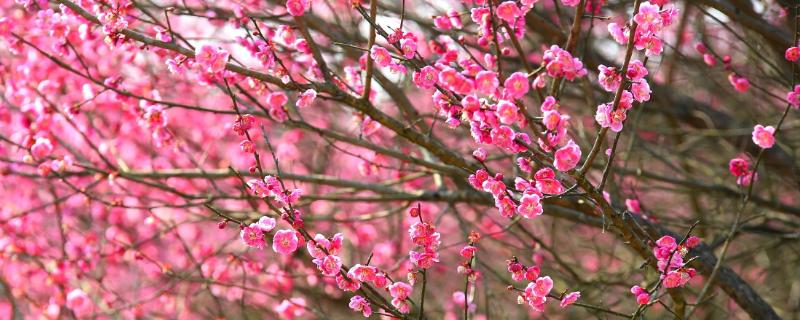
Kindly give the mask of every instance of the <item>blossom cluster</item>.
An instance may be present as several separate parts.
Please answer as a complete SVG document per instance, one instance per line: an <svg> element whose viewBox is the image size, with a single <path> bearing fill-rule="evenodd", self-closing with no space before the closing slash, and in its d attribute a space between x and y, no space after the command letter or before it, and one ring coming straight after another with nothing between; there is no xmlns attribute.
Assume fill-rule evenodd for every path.
<svg viewBox="0 0 800 320"><path fill-rule="evenodd" d="M697 274L696 270L686 266L687 261L685 257L689 250L700 244L700 239L695 236L691 236L686 239L684 244L678 244L674 238L670 236L664 236L656 241L656 245L653 249L653 253L657 260L658 269L661 273L660 279L665 288L673 288L683 286Z"/></svg>
<svg viewBox="0 0 800 320"><path fill-rule="evenodd" d="M435 263L439 262L437 249L441 242L440 239L441 235L436 231L434 226L426 222L420 221L411 225L408 231L411 240L414 245L420 247L419 251L415 250L411 250L409 253L410 260L413 264L422 269L428 269Z"/></svg>
<svg viewBox="0 0 800 320"><path fill-rule="evenodd" d="M553 288L553 280L548 276L540 276L541 269L537 265L527 267L518 261L516 257L507 261L507 269L514 281L530 281L523 291L522 289L518 297L518 303L522 304L526 303L534 310L538 312L543 312L548 297ZM577 301L580 297L580 292L575 291L561 296L562 297L554 296L561 300L560 305L563 308Z"/></svg>

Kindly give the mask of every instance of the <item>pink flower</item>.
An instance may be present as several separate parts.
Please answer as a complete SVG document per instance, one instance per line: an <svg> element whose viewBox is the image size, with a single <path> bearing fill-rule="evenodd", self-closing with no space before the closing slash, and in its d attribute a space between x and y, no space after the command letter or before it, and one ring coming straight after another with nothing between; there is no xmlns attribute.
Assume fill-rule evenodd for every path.
<svg viewBox="0 0 800 320"><path fill-rule="evenodd" d="M437 16L433 18L434 25L437 29L444 30L450 30L454 27L453 26L451 19L447 16L443 15L441 16Z"/></svg>
<svg viewBox="0 0 800 320"><path fill-rule="evenodd" d="M286 9L289 14L296 17L303 15L306 10L310 7L310 0L286 0Z"/></svg>
<svg viewBox="0 0 800 320"><path fill-rule="evenodd" d="M317 96L317 92L313 89L308 89L301 94L296 102L296 107L298 108L302 108L306 107L311 104L315 100Z"/></svg>
<svg viewBox="0 0 800 320"><path fill-rule="evenodd" d="M503 20L511 24L515 23L518 17L520 16L521 12L520 10L514 1L505 1L497 6L495 11L497 16Z"/></svg>
<svg viewBox="0 0 800 320"><path fill-rule="evenodd" d="M273 218L266 216L262 216L258 221L256 225L264 232L269 232L275 228L276 224L276 220Z"/></svg>
<svg viewBox="0 0 800 320"><path fill-rule="evenodd" d="M460 251L459 253L462 257L467 259L472 258L477 250L477 247L469 245L468 246L464 246Z"/></svg>
<svg viewBox="0 0 800 320"><path fill-rule="evenodd" d="M354 311L361 312L364 317L369 317L372 313L371 306L368 300L363 297L359 295L356 295L351 298L348 306Z"/></svg>
<svg viewBox="0 0 800 320"><path fill-rule="evenodd" d="M646 50L645 55L649 57L654 56L660 55L663 50L663 43L661 39L651 34L652 35L642 36L636 39L634 45L637 50Z"/></svg>
<svg viewBox="0 0 800 320"><path fill-rule="evenodd" d="M522 72L515 72L508 77L504 83L503 97L507 99L519 99L523 97L528 92L530 87L528 82L528 78L526 74Z"/></svg>
<svg viewBox="0 0 800 320"><path fill-rule="evenodd" d="M704 63L706 63L709 67L713 67L716 66L717 62L716 58L711 54L704 54L703 57Z"/></svg>
<svg viewBox="0 0 800 320"><path fill-rule="evenodd" d="M391 55L388 50L382 47L376 45L372 47L370 52L370 56L376 64L380 66L380 67L384 67L388 66L392 63L392 59Z"/></svg>
<svg viewBox="0 0 800 320"><path fill-rule="evenodd" d="M475 77L475 82L476 88L478 92L484 95L491 95L495 93L499 85L499 81L495 72L491 71L480 71Z"/></svg>
<svg viewBox="0 0 800 320"><path fill-rule="evenodd" d="M652 4L649 2L645 2L640 5L639 12L635 15L633 20L638 24L637 31L640 29L644 31L653 32L658 31L662 26L662 18L659 12L660 8L656 5Z"/></svg>
<svg viewBox="0 0 800 320"><path fill-rule="evenodd" d="M560 106L558 102L555 98L551 96L547 96L542 103L541 107L540 105L540 110L543 112L555 110L558 110Z"/></svg>
<svg viewBox="0 0 800 320"><path fill-rule="evenodd" d="M800 58L800 49L796 46L795 46L788 48L785 52L785 59L791 62L795 62L799 60Z"/></svg>
<svg viewBox="0 0 800 320"><path fill-rule="evenodd" d="M67 294L65 306L69 309L73 311L77 316L88 316L92 311L93 307L93 303L89 296L84 292L80 289L74 289Z"/></svg>
<svg viewBox="0 0 800 320"><path fill-rule="evenodd" d="M643 288L637 285L634 285L630 290L630 292L636 296L637 302L637 303L641 305L645 305L649 303L650 299L650 296L648 292Z"/></svg>
<svg viewBox="0 0 800 320"><path fill-rule="evenodd" d="M50 139L41 137L35 139L35 143L31 147L31 153L36 160L40 160L50 155L53 149Z"/></svg>
<svg viewBox="0 0 800 320"><path fill-rule="evenodd" d="M673 288L677 287L682 286L688 282L691 278L689 273L681 271L670 271L663 277L663 281L664 287L669 288Z"/></svg>
<svg viewBox="0 0 800 320"><path fill-rule="evenodd" d="M402 313L409 313L410 309L410 305L408 301L404 299L398 299L396 298L391 300L391 304L396 308Z"/></svg>
<svg viewBox="0 0 800 320"><path fill-rule="evenodd" d="M413 81L419 88L428 89L433 88L436 83L438 76L438 71L434 67L430 66L426 66L417 71L413 72Z"/></svg>
<svg viewBox="0 0 800 320"><path fill-rule="evenodd" d="M405 58L409 59L413 58L417 49L417 40L414 38L407 38L400 40L400 46L402 51Z"/></svg>
<svg viewBox="0 0 800 320"><path fill-rule="evenodd" d="M701 240L699 237L695 236L690 236L685 242L686 247L691 248L693 248L701 244Z"/></svg>
<svg viewBox="0 0 800 320"><path fill-rule="evenodd" d="M800 108L800 85L796 85L793 90L793 91L788 92L786 98L787 100L795 109Z"/></svg>
<svg viewBox="0 0 800 320"><path fill-rule="evenodd" d="M415 265L423 269L427 269L433 266L433 264L439 262L438 253L435 252L426 248L423 252L415 251L409 251L409 260Z"/></svg>
<svg viewBox="0 0 800 320"><path fill-rule="evenodd" d="M532 282L526 287L525 291L526 295L530 295L542 298L545 298L553 288L553 280L548 276L544 276L546 277L541 277Z"/></svg>
<svg viewBox="0 0 800 320"><path fill-rule="evenodd" d="M615 22L613 22L608 25L607 29L616 42L622 45L626 45L629 39L628 36L629 33L627 29L623 28L624 26Z"/></svg>
<svg viewBox="0 0 800 320"><path fill-rule="evenodd" d="M554 165L559 171L565 172L575 168L580 160L581 156L581 151L579 146L575 144L573 140L570 140L565 146L559 149L555 152L555 156Z"/></svg>
<svg viewBox="0 0 800 320"><path fill-rule="evenodd" d="M641 80L631 84L631 91L635 100L639 102L645 102L650 100L651 89L650 89L649 85L646 80Z"/></svg>
<svg viewBox="0 0 800 320"><path fill-rule="evenodd" d="M512 124L517 121L518 115L518 107L513 103L507 100L500 100L497 105L497 110L496 112L499 119L503 124Z"/></svg>
<svg viewBox="0 0 800 320"><path fill-rule="evenodd" d="M578 5L580 1L581 0L561 0L562 3L567 6L574 7Z"/></svg>
<svg viewBox="0 0 800 320"><path fill-rule="evenodd" d="M746 159L739 157L730 160L729 165L729 170L732 175L736 177L741 177L749 173L750 169L749 168L749 163Z"/></svg>
<svg viewBox="0 0 800 320"><path fill-rule="evenodd" d="M673 237L669 236L663 236L656 241L656 245L657 245L661 248L665 248L669 251L675 250L677 247L677 243L675 239Z"/></svg>
<svg viewBox="0 0 800 320"><path fill-rule="evenodd" d="M530 219L540 215L544 212L541 204L539 195L533 194L524 194L520 200L520 204L517 208L517 213L526 218Z"/></svg>
<svg viewBox="0 0 800 320"><path fill-rule="evenodd" d="M560 307L563 308L574 303L575 302L579 299L581 295L580 292L576 291L577 292L572 292L565 295L562 299L560 303Z"/></svg>
<svg viewBox="0 0 800 320"><path fill-rule="evenodd" d="M314 262L317 266L319 270L323 275L328 276L334 276L338 274L342 266L341 259L337 256L330 254L321 259L314 259Z"/></svg>
<svg viewBox="0 0 800 320"><path fill-rule="evenodd" d="M281 319L293 320L294 319L303 316L306 312L306 302L304 298L300 297L296 298L292 298L288 300L284 300L275 308L275 312L279 314Z"/></svg>
<svg viewBox="0 0 800 320"><path fill-rule="evenodd" d="M480 147L473 151L473 155L477 160L481 161L485 161L488 154L486 150L484 148Z"/></svg>
<svg viewBox="0 0 800 320"><path fill-rule="evenodd" d="M608 92L614 92L619 86L621 82L621 76L614 67L609 67L602 65L598 65L599 74L598 72L599 81L600 85Z"/></svg>
<svg viewBox="0 0 800 320"><path fill-rule="evenodd" d="M298 244L298 238L296 232L292 230L280 230L275 233L273 239L273 243L272 245L273 251L282 255L288 255L296 251Z"/></svg>
<svg viewBox="0 0 800 320"><path fill-rule="evenodd" d="M534 178L536 181L536 188L544 194L559 194L565 191L562 185L559 181L555 179L555 175L554 171L550 168L543 168L538 170L534 176Z"/></svg>
<svg viewBox="0 0 800 320"><path fill-rule="evenodd" d="M355 264L357 265L352 266L348 272L348 277L359 281L364 282L374 281L377 275L378 271L376 267L370 266L366 266L359 264Z"/></svg>
<svg viewBox="0 0 800 320"><path fill-rule="evenodd" d="M743 93L748 91L750 84L747 78L731 73L728 77L729 81L736 91Z"/></svg>
<svg viewBox="0 0 800 320"><path fill-rule="evenodd" d="M241 238L246 245L252 247L258 248L262 248L265 244L264 235L264 231L258 223L253 223L241 229L240 234Z"/></svg>
<svg viewBox="0 0 800 320"><path fill-rule="evenodd" d="M255 145L252 141L248 140L244 140L240 143L240 147L243 152L248 153L255 153Z"/></svg>
<svg viewBox="0 0 800 320"><path fill-rule="evenodd" d="M754 127L754 131L752 133L752 139L755 144L764 149L770 148L774 145L775 141L774 134L775 128L771 126L767 126L765 127L759 124Z"/></svg>
<svg viewBox="0 0 800 320"><path fill-rule="evenodd" d="M214 73L218 73L225 69L229 55L227 51L206 44L196 49L195 60L203 72Z"/></svg>
<svg viewBox="0 0 800 320"><path fill-rule="evenodd" d="M636 299L638 304L643 305L644 305L648 304L650 300L650 296L647 292L637 295Z"/></svg>
<svg viewBox="0 0 800 320"><path fill-rule="evenodd" d="M626 199L625 202L626 207L629 212L637 214L643 213L642 212L639 201L635 199Z"/></svg>
<svg viewBox="0 0 800 320"><path fill-rule="evenodd" d="M255 117L249 114L246 114L241 116L237 116L237 117L232 127L232 129L237 135L244 136L247 131L252 128L255 122L256 122Z"/></svg>
<svg viewBox="0 0 800 320"><path fill-rule="evenodd" d="M394 299L403 300L407 299L410 295L412 291L412 287L408 284L404 282L398 282L400 281L394 283L389 286L389 293Z"/></svg>
<svg viewBox="0 0 800 320"><path fill-rule="evenodd" d="M555 78L563 77L570 81L574 80L575 78L584 76L587 72L582 63L579 59L575 58L567 51L562 49L556 45L554 45L544 52L543 61L545 64L548 75Z"/></svg>
<svg viewBox="0 0 800 320"><path fill-rule="evenodd" d="M626 119L626 114L624 109L620 108L612 111L613 105L609 103L599 105L595 115L595 119L600 126L604 128L609 128L615 132L620 132L622 129L624 120Z"/></svg>
<svg viewBox="0 0 800 320"><path fill-rule="evenodd" d="M474 81L466 77L453 68L449 67L445 67L439 74L438 80L441 85L459 94L470 94L473 89L474 91Z"/></svg>
<svg viewBox="0 0 800 320"><path fill-rule="evenodd" d="M644 65L640 60L632 60L629 65L626 75L632 81L639 81L643 79L647 76L649 72Z"/></svg>
<svg viewBox="0 0 800 320"><path fill-rule="evenodd" d="M276 91L278 92L273 92L268 95L266 99L266 102L269 107L273 109L277 109L281 108L288 102L288 98L286 94L285 93L281 91Z"/></svg>

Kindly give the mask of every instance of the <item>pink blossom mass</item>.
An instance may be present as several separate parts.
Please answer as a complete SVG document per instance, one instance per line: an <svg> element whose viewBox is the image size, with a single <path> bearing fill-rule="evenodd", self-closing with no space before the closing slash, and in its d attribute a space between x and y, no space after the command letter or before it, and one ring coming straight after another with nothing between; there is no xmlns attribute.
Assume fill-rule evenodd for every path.
<svg viewBox="0 0 800 320"><path fill-rule="evenodd" d="M278 0L0 0L0 319L398 319L402 320L579 319L800 319L800 119L800 4L789 0Z"/></svg>

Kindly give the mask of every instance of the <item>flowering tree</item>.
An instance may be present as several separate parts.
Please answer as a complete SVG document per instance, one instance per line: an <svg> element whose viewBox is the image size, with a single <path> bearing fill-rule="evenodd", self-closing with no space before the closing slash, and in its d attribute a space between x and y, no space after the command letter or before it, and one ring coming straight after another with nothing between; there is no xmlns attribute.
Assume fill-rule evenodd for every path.
<svg viewBox="0 0 800 320"><path fill-rule="evenodd" d="M7 0L0 3L0 309L1 319L44 318L318 318L481 319L538 317L667 318L793 318L800 315L799 276L800 169L797 109L800 104L798 29L798 4L789 0L608 1L604 0L382 0L177 1L125 0Z"/></svg>

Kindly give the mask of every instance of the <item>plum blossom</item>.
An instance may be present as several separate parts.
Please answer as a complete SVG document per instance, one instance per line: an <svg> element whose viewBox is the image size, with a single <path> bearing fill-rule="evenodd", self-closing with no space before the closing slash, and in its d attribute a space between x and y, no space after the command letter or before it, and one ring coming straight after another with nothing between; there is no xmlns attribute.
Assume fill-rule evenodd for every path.
<svg viewBox="0 0 800 320"><path fill-rule="evenodd" d="M309 9L310 5L310 0L286 0L286 9L289 14L295 17L301 16Z"/></svg>
<svg viewBox="0 0 800 320"><path fill-rule="evenodd" d="M475 77L476 90L480 93L484 95L491 95L495 93L499 85L499 81L497 77L497 73L492 71L488 71L480 71Z"/></svg>
<svg viewBox="0 0 800 320"><path fill-rule="evenodd" d="M613 105L609 103L605 103L598 106L598 108L595 115L595 119L600 126L604 128L609 128L615 132L620 132L622 129L624 120L626 119L626 114L625 110L621 109L614 110Z"/></svg>
<svg viewBox="0 0 800 320"><path fill-rule="evenodd" d="M787 93L786 98L789 103L796 109L800 108L800 85L796 85L793 89L793 90Z"/></svg>
<svg viewBox="0 0 800 320"><path fill-rule="evenodd" d="M729 170L732 175L736 177L741 177L745 175L749 174L750 170L749 163L746 159L739 157L730 160L729 165Z"/></svg>
<svg viewBox="0 0 800 320"><path fill-rule="evenodd" d="M197 64L203 72L214 74L218 73L225 69L226 64L229 57L229 52L207 44L198 47L195 54L195 60Z"/></svg>
<svg viewBox="0 0 800 320"><path fill-rule="evenodd" d="M423 269L427 269L433 266L434 263L439 262L437 250L440 243L440 233L435 231L434 225L424 222L417 222L410 226L408 231L411 239L414 244L421 247L420 251L413 250L409 251L409 257L411 262L415 265Z"/></svg>
<svg viewBox="0 0 800 320"><path fill-rule="evenodd" d="M85 292L80 289L74 289L67 294L65 306L74 312L76 316L89 316L93 309L93 303L89 296Z"/></svg>
<svg viewBox="0 0 800 320"><path fill-rule="evenodd" d="M407 313L410 311L410 307L409 303L407 299L411 295L412 289L411 285L407 284L407 283L399 281L389 285L389 290L390 296L393 298L390 303L402 313Z"/></svg>
<svg viewBox="0 0 800 320"><path fill-rule="evenodd" d="M516 122L518 118L519 114L518 107L514 103L507 100L500 100L497 105L497 111L498 119L504 124L512 124Z"/></svg>
<svg viewBox="0 0 800 320"><path fill-rule="evenodd" d="M272 231L276 226L276 220L273 218L267 216L263 216L257 221L256 226L266 233Z"/></svg>
<svg viewBox="0 0 800 320"><path fill-rule="evenodd" d="M655 32L659 30L662 26L662 18L659 12L660 10L659 6L646 1L646 2L641 3L638 13L634 16L633 20L638 24L638 28L651 32Z"/></svg>
<svg viewBox="0 0 800 320"><path fill-rule="evenodd" d="M334 276L338 274L341 268L342 264L341 259L337 256L331 254L327 254L321 259L314 259L313 261L317 266L317 267L322 274L329 277Z"/></svg>
<svg viewBox="0 0 800 320"><path fill-rule="evenodd" d="M582 63L578 58L574 58L568 51L561 49L558 45L554 45L544 52L543 61L546 66L546 70L549 76L556 78L563 77L570 81L588 74Z"/></svg>
<svg viewBox="0 0 800 320"><path fill-rule="evenodd" d="M378 66L383 67L389 66L392 62L392 57L388 50L380 46L375 45L371 49L370 56L373 60Z"/></svg>
<svg viewBox="0 0 800 320"><path fill-rule="evenodd" d="M536 188L544 194L559 194L564 192L564 189L561 183L555 178L555 174L553 170L549 168L542 168L536 172L534 176L536 183L535 182Z"/></svg>
<svg viewBox="0 0 800 320"><path fill-rule="evenodd" d="M417 39L415 38L405 38L401 40L400 41L400 45L402 53L403 51L403 56L408 59L414 58L413 57L417 50Z"/></svg>
<svg viewBox="0 0 800 320"><path fill-rule="evenodd" d="M743 157L737 157L729 160L729 170L732 175L737 178L737 184L741 186L748 186L752 180L757 180L757 174L750 169L750 164L748 160Z"/></svg>
<svg viewBox="0 0 800 320"><path fill-rule="evenodd" d="M273 237L273 243L272 245L273 251L282 255L288 255L296 251L298 244L298 240L297 233L293 230L278 230Z"/></svg>
<svg viewBox="0 0 800 320"><path fill-rule="evenodd" d="M504 1L496 7L496 15L501 19L505 21L510 24L514 23L520 15L521 11L514 1Z"/></svg>
<svg viewBox="0 0 800 320"><path fill-rule="evenodd" d="M517 213L526 218L530 219L542 214L543 210L540 200L540 196L535 194L524 194L520 200L520 204L517 208Z"/></svg>
<svg viewBox="0 0 800 320"><path fill-rule="evenodd" d="M553 280L548 276L537 278L534 282L529 283L525 289L522 298L526 302L535 310L539 312L544 312L544 304L547 300L547 296L553 288Z"/></svg>
<svg viewBox="0 0 800 320"><path fill-rule="evenodd" d="M315 100L317 96L317 92L313 89L308 89L301 94L296 102L296 107L299 108L303 108L309 106Z"/></svg>
<svg viewBox="0 0 800 320"><path fill-rule="evenodd" d="M800 60L800 47L794 46L789 48L785 51L785 58L787 61L794 62Z"/></svg>
<svg viewBox="0 0 800 320"><path fill-rule="evenodd" d="M292 320L303 316L306 312L306 301L303 297L298 297L282 301L279 305L275 307L275 311L279 314L282 319Z"/></svg>
<svg viewBox="0 0 800 320"><path fill-rule="evenodd" d="M759 124L754 127L752 134L752 139L755 144L764 149L769 149L774 145L775 141L774 134L776 129L772 126L764 126Z"/></svg>
<svg viewBox="0 0 800 320"><path fill-rule="evenodd" d="M516 72L512 74L505 80L504 85L503 96L508 99L519 99L523 97L528 92L530 87L528 82L528 78L526 74L522 72Z"/></svg>
<svg viewBox="0 0 800 320"><path fill-rule="evenodd" d="M581 151L579 146L575 144L573 140L570 140L566 145L556 151L554 157L554 166L560 171L565 172L575 168L580 160L581 156Z"/></svg>
<svg viewBox="0 0 800 320"><path fill-rule="evenodd" d="M625 202L626 207L629 212L636 214L640 214L643 212L642 211L639 200L635 199L626 199Z"/></svg>
<svg viewBox="0 0 800 320"><path fill-rule="evenodd" d="M658 269L661 273L661 280L666 288L673 288L683 286L692 278L696 275L696 271L692 268L686 267L684 256L688 253L688 249L692 248L700 243L700 239L693 239L692 242L681 245L672 236L663 236L656 241L656 245L653 249L654 256L656 256ZM640 289L637 293L632 287L632 293L638 296L642 293Z"/></svg>
<svg viewBox="0 0 800 320"><path fill-rule="evenodd" d="M747 92L750 86L749 80L746 78L733 73L728 76L729 81L736 91L740 92L741 93Z"/></svg>
<svg viewBox="0 0 800 320"><path fill-rule="evenodd" d="M31 153L33 157L39 160L43 159L50 155L53 150L53 146L49 138L40 137L35 139L35 143L31 147Z"/></svg>
<svg viewBox="0 0 800 320"><path fill-rule="evenodd" d="M370 317L372 313L372 309L370 304L368 300L363 297L359 295L354 295L350 300L348 305L353 311L361 312L364 317Z"/></svg>
<svg viewBox="0 0 800 320"><path fill-rule="evenodd" d="M379 270L375 267L370 266L366 266L359 264L355 264L357 265L352 266L348 272L348 277L362 282L367 282L374 281L376 278Z"/></svg>
<svg viewBox="0 0 800 320"><path fill-rule="evenodd" d="M630 290L630 292L636 296L636 300L638 304L643 305L647 305L650 301L650 294L643 288L637 285L634 285Z"/></svg>
<svg viewBox="0 0 800 320"><path fill-rule="evenodd" d="M581 294L580 292L576 291L577 292L572 292L565 295L562 299L560 303L560 308L564 308L572 304L578 300L580 298Z"/></svg>
<svg viewBox="0 0 800 320"><path fill-rule="evenodd" d="M241 229L240 235L244 243L248 246L258 248L262 248L265 244L264 231L258 223L253 223Z"/></svg>

